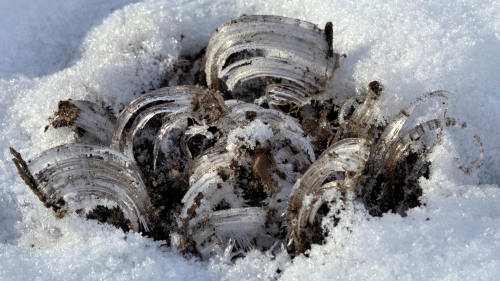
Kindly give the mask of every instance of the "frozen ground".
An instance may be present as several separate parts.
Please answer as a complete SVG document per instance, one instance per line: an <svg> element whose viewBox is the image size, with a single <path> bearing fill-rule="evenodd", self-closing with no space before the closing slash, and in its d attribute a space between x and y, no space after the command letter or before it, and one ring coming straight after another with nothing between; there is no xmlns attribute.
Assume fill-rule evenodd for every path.
<svg viewBox="0 0 500 281"><path fill-rule="evenodd" d="M494 0L436 1L277 1L250 1L207 0L185 1L126 1L0 0L0 123L0 180L0 280L118 280L129 279L152 280L238 280L279 278L286 280L496 280L500 273L500 125L500 3ZM216 26L243 13L277 14L301 18L322 26L328 21L333 21L334 49L347 55L335 77L336 89L334 94L342 95L359 92L369 81L378 80L385 84L386 94L379 107L383 115L391 115L418 96L430 90L443 89L450 91L455 101L449 113L467 122L482 138L486 154L483 169L467 177L457 168L454 158L461 154L461 161L474 161L476 147L471 145L470 136L459 134L446 140L432 155L433 163L430 180L422 181L424 206L410 210L408 217L388 214L381 218L370 218L357 203L345 206L340 224L331 229L326 245L313 247L309 258L299 257L291 261L285 256L271 257L256 251L230 265L222 256L206 262L188 261L149 239L92 222L69 218L58 220L35 199L16 174L7 149L12 145L28 157L57 144L69 141L62 132L42 132L59 99L78 98L105 100L116 110L142 91L154 88L180 53L195 53L205 44ZM425 108L420 111L422 116L434 114Z"/></svg>

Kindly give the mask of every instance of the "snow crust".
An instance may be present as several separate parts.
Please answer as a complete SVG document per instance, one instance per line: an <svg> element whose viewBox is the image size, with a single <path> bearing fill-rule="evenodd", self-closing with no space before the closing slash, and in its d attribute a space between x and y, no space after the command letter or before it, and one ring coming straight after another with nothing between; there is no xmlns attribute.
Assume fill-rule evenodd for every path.
<svg viewBox="0 0 500 281"><path fill-rule="evenodd" d="M146 0L142 2L123 0L101 1L48 1L21 0L0 2L0 94L0 149L2 154L0 165L0 280L166 280L263 280L276 278L287 280L495 280L500 274L500 127L497 123L500 117L500 2L492 0L434 1L318 1L203 0L185 1ZM11 162L8 147L13 146L29 158L50 147L71 141L68 132L44 129L59 100L71 98L107 102L117 112L134 97L159 85L179 54L195 54L206 44L210 35L217 26L243 13L274 14L301 18L323 26L328 20L333 22L333 46L336 51L347 55L335 73L331 94L341 97L361 94L371 80L380 80L386 88L378 108L381 118L392 116L419 96L429 91L441 89L449 91L454 102L448 114L460 119L481 136L485 151L485 162L482 169L471 176L464 175L458 168L454 159L459 155L473 162L476 149L469 136L453 131L430 157L433 161L430 180L422 180L424 205L409 211L407 218L388 213L381 218L370 217L358 203L345 204L337 227L333 227L332 219L324 221L330 232L325 245L312 247L308 258L302 256L292 260L285 256L271 257L265 253L253 252L232 264L221 255L207 262L187 260L147 238L93 222L70 217L56 220L19 179ZM419 110L419 119L437 114L431 106Z"/></svg>

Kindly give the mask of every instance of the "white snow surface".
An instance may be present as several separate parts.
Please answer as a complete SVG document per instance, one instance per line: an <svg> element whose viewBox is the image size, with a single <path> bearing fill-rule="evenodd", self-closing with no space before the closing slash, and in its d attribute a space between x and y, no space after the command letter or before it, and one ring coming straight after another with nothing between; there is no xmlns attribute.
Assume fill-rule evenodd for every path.
<svg viewBox="0 0 500 281"><path fill-rule="evenodd" d="M210 0L175 1L147 0L142 2L125 0L96 1L54 0L0 0L0 133L0 250L0 280L270 280L497 280L500 275L500 162L500 2L494 0L428 1L366 0L310 1ZM470 136L449 137L430 155L433 161L430 180L422 180L424 206L410 210L406 218L391 213L379 218L370 217L359 203L346 203L337 228L328 220L323 221L330 231L326 244L313 246L308 257L300 256L291 261L286 255L273 257L265 253L253 252L232 264L223 257L215 257L209 261L186 260L177 253L137 233L125 233L110 226L69 216L63 219L55 219L51 210L45 209L19 178L11 161L8 146L15 146L27 159L54 145L71 141L66 131L43 130L60 99L104 100L117 112L136 95L156 87L180 54L194 54L204 46L217 26L243 13L284 15L310 21L322 27L328 20L333 22L334 50L347 55L334 77L332 95L361 94L370 81L379 80L385 87L385 93L378 107L382 116L392 116L417 97L431 90L448 90L455 101L448 114L465 121L483 140L486 160L480 171L468 177L458 169L454 160L459 154L464 161L473 162L477 153ZM420 111L422 116L436 114L430 109Z"/></svg>

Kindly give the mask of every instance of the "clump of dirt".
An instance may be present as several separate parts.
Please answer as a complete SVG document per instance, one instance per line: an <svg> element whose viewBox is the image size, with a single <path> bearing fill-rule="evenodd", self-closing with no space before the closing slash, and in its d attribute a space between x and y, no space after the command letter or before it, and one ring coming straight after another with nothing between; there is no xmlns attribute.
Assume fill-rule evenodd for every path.
<svg viewBox="0 0 500 281"><path fill-rule="evenodd" d="M272 183L272 175L276 168L276 162L273 155L272 155L271 151L262 149L258 149L256 152L253 160L252 169L253 174L258 178L259 178L262 183L265 190L271 189Z"/></svg>
<svg viewBox="0 0 500 281"><path fill-rule="evenodd" d="M366 182L361 184L361 188L360 197L366 208L372 216L381 216L385 213L390 212L397 213L402 216L406 216L407 211L412 208L417 207L421 205L420 198L423 191L418 181L422 177L429 179L431 162L424 160L422 156L415 152L411 152L397 162L395 169L392 173L380 173L375 177L371 178Z"/></svg>
<svg viewBox="0 0 500 281"><path fill-rule="evenodd" d="M197 98L193 107L193 111L199 116L199 120L206 120L210 123L213 123L226 114L227 108L225 105L223 97L221 93L217 91L209 91L206 95Z"/></svg>
<svg viewBox="0 0 500 281"><path fill-rule="evenodd" d="M268 188L262 180L253 172L252 168L247 165L240 163L234 163L232 168L233 168L235 172L236 182L236 188L240 188L243 192L242 196L246 201L249 206L256 207L260 207L264 206L263 200L269 196L268 192Z"/></svg>
<svg viewBox="0 0 500 281"><path fill-rule="evenodd" d="M335 135L339 126L338 122L339 106L334 103L332 99L322 100L313 99L310 103L303 106L299 109L297 117L301 123L302 128L306 134L314 138L313 144L314 146L316 155L318 156L332 143L330 143Z"/></svg>
<svg viewBox="0 0 500 281"><path fill-rule="evenodd" d="M109 208L102 205L98 205L86 215L86 219L93 219L98 221L104 223L110 224L127 232L131 229L131 222L125 218L123 213L120 208L116 206L112 208Z"/></svg>
<svg viewBox="0 0 500 281"><path fill-rule="evenodd" d="M156 135L151 131L155 126L154 122L160 124L162 118L153 118L143 130L138 133L138 137L134 141L134 153L138 166L142 173L144 182L150 199L160 219L152 234L153 238L159 240L168 240L170 232L176 220L176 214L180 213L182 207L181 202L184 195L189 188L188 177L189 163L185 162L182 150L178 149L180 154L172 159L166 159L164 155L160 152L157 170L154 169L154 157L153 159L154 140L151 136ZM180 147L180 139L177 139L177 146Z"/></svg>
<svg viewBox="0 0 500 281"><path fill-rule="evenodd" d="M73 104L70 100L65 100L67 101L59 101L58 106L58 110L55 114L55 118L52 120L51 125L55 128L71 126L76 118L78 117L79 110L77 106Z"/></svg>

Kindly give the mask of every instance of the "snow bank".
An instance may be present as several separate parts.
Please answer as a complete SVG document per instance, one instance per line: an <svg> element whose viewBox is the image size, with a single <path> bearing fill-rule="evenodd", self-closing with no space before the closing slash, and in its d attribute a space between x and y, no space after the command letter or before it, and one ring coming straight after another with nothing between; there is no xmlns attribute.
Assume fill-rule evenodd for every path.
<svg viewBox="0 0 500 281"><path fill-rule="evenodd" d="M0 160L0 280L78 280L117 279L230 280L271 279L278 276L284 280L443 279L493 280L500 272L500 161L500 127L495 124L500 118L500 4L495 0L450 2L446 1L333 1L234 1L221 0L169 1L151 0L129 5L134 1L35 1L0 2L0 92L4 95L0 102L0 148L3 156ZM450 91L454 102L448 114L465 121L481 136L486 153L483 169L472 177L464 176L453 161L457 155L476 156L469 137L448 138L432 155L431 179L422 181L425 205L411 210L405 218L391 214L371 219L357 204L345 206L339 227L331 228L326 245L313 247L308 258L300 257L292 261L282 255L274 258L262 253L253 252L233 265L220 256L206 263L185 260L177 254L163 248L157 243L133 233L126 234L111 227L70 218L58 220L38 202L17 176L8 153L8 147L13 145L28 158L45 149L71 140L64 131L44 130L48 117L54 112L58 100L72 98L105 101L117 111L135 96L159 85L179 54L195 54L206 44L211 33L219 24L243 13L276 14L301 18L322 26L328 21L333 21L334 49L347 55L335 74L333 94L344 96L360 93L371 80L380 80L386 90L379 107L381 116L390 116L427 91L442 89ZM421 115L433 115L432 110L423 107Z"/></svg>

